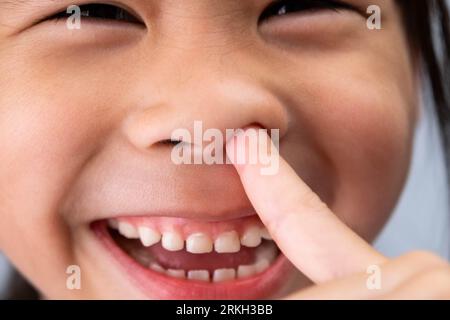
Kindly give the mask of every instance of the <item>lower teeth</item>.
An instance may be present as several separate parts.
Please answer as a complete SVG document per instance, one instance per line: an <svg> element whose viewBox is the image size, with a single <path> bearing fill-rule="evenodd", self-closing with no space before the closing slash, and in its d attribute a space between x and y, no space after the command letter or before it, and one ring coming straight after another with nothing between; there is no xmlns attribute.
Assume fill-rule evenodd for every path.
<svg viewBox="0 0 450 320"><path fill-rule="evenodd" d="M165 268L151 257L147 254L143 254L133 251L129 252L130 255L142 265L152 270L174 278L210 282L222 282L231 280L248 278L265 271L274 261L279 251L273 242L266 242L255 249L255 263L248 265L240 265L235 268L219 268L211 271L207 270L189 270Z"/></svg>

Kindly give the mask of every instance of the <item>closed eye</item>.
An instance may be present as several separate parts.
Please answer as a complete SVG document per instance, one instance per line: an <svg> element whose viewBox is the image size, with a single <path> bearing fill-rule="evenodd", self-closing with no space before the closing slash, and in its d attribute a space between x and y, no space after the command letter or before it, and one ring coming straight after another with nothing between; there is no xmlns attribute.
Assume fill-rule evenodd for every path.
<svg viewBox="0 0 450 320"><path fill-rule="evenodd" d="M342 1L336 0L276 0L269 5L262 13L259 19L260 23L272 18L277 17L289 15L297 13L307 12L311 12L323 10L332 10L338 12L341 10L356 10L356 8L349 4Z"/></svg>
<svg viewBox="0 0 450 320"><path fill-rule="evenodd" d="M95 20L114 21L122 23L143 24L142 20L134 14L130 12L123 8L110 4L94 3L89 4L79 5L81 16L80 15L81 20L86 19ZM62 11L46 19L47 20L54 20L67 19L75 14L73 12Z"/></svg>

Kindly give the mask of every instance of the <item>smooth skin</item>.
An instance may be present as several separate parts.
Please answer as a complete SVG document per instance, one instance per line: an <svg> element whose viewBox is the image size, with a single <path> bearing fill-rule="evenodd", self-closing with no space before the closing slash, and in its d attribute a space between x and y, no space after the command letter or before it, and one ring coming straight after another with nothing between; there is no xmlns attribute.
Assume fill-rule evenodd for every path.
<svg viewBox="0 0 450 320"><path fill-rule="evenodd" d="M182 215L189 219L211 221L235 219L254 204L286 254L309 277L321 283L352 272L364 272L367 263L382 263L363 240L371 242L383 227L396 204L408 175L414 131L419 112L417 71L399 10L393 0L345 0L356 9L301 11L258 21L271 0L117 0L113 1L139 16L143 22L139 25L103 20L83 20L81 30L68 30L64 20L47 19L73 4L74 0L0 0L0 249L44 297L51 299L152 298L158 287L145 294L135 286L90 230L92 222L126 214ZM244 177L242 184L233 166L176 166L170 161L171 147L164 143L177 128L192 129L195 120L202 120L205 128L230 129L245 128L254 124L270 129L280 129L280 152L292 168L284 164L276 181L256 183L261 177ZM382 30L367 30L365 9L374 3L382 9ZM82 290L68 290L66 268L76 264L82 269ZM267 217L291 213L285 221L302 222L281 235L287 223L268 223ZM294 270L295 292L309 283L301 271ZM256 189L263 185L283 192L267 193L267 200L257 201L266 191ZM290 250L289 243L304 242L300 252ZM306 183L332 211L306 191ZM346 270L327 269L331 265L342 265ZM314 208L321 215L307 215L309 208ZM79 0L77 4L87 4L91 0Z"/></svg>
<svg viewBox="0 0 450 320"><path fill-rule="evenodd" d="M237 163L236 158L230 158L237 170L249 198L264 223L281 250L298 269L316 284L316 285L289 295L288 299L450 299L450 265L439 257L427 252L412 252L396 259L387 259L342 222L328 207L304 182L280 155L268 135L261 135L258 139L267 139L265 143L259 142L261 152L266 152L265 156L278 157L280 162L279 171L273 175L263 175L261 170L266 166L261 163ZM227 145L228 154L247 154L245 134L241 134L231 138ZM380 287L375 289L367 285L370 266L378 266L380 271ZM258 130L253 127L246 130ZM269 144L270 148L263 148Z"/></svg>

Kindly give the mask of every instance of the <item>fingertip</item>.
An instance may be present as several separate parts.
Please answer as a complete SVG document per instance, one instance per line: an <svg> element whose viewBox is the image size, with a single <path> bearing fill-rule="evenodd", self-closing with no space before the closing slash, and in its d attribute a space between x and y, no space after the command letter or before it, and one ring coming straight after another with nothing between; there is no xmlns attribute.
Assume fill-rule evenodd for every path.
<svg viewBox="0 0 450 320"><path fill-rule="evenodd" d="M239 164L238 158L238 154L243 151L241 151L242 147L239 142L239 136L243 133L242 129L240 129L240 130L236 132L227 140L226 145L226 152L227 158L231 164L235 167L239 174L243 168L244 164Z"/></svg>

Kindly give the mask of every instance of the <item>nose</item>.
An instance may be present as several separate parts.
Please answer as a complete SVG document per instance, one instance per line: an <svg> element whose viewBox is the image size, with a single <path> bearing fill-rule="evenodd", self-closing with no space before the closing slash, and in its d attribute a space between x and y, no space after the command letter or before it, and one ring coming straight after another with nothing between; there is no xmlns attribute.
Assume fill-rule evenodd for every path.
<svg viewBox="0 0 450 320"><path fill-rule="evenodd" d="M237 129L256 125L268 130L279 129L280 147L288 129L288 116L286 98L276 92L283 92L269 72L270 68L258 52L251 49L233 50L227 47L211 43L207 46L183 39L183 44L189 43L189 47L176 44L155 46L150 45L145 53L138 53L130 66L132 73L125 96L126 106L121 108L120 139L111 139L109 144L114 144L113 150L120 153L123 165L127 168L128 175L138 175L132 181L140 184L133 189L133 193L140 195L138 207L147 209L139 211L149 212L149 208L158 208L158 212L175 215L177 211L194 218L220 219L255 214L240 182L239 177L232 166L222 165L177 166L171 159L171 148L165 142L170 140L174 131L181 129L189 131L191 136L195 136L194 127L196 122L201 121L204 132L208 129L217 129L225 135L226 129ZM122 147L125 141L134 148ZM146 193L151 189L151 197ZM210 42L216 41L215 35Z"/></svg>
<svg viewBox="0 0 450 320"><path fill-rule="evenodd" d="M279 129L280 139L285 135L288 127L288 118L285 106L281 100L263 77L258 77L254 64L247 69L244 64L231 63L227 64L221 59L204 58L198 55L194 60L190 54L179 54L177 58L178 62L174 64L172 59L152 59L152 63L142 68L149 71L141 75L136 94L141 99L125 118L124 132L128 140L136 147L140 149L148 149L162 142L170 140L173 132L178 129L185 129L193 134L195 121L201 121L203 129L217 129L223 132L227 129L237 129L255 125L268 129Z"/></svg>

